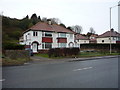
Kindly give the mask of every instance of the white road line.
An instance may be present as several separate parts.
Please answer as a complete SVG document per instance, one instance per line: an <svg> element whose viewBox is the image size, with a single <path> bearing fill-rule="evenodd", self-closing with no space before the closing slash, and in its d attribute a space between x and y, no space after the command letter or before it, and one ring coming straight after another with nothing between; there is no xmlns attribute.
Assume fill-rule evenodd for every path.
<svg viewBox="0 0 120 90"><path fill-rule="evenodd" d="M93 67L85 67L87 68L82 68L85 69L91 69Z"/></svg>
<svg viewBox="0 0 120 90"><path fill-rule="evenodd" d="M87 67L86 68L76 69L72 71L77 71L90 69L94 67Z"/></svg>
<svg viewBox="0 0 120 90"><path fill-rule="evenodd" d="M1 79L0 82L5 81L5 79Z"/></svg>

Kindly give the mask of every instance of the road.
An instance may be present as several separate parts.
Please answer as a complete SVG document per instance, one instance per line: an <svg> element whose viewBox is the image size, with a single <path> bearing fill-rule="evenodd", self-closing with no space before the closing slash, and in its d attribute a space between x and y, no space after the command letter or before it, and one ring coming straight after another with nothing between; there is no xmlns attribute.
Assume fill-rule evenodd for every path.
<svg viewBox="0 0 120 90"><path fill-rule="evenodd" d="M45 63L32 63L28 65L20 66L7 67L3 67L3 88L118 88L118 58L109 58L107 59L99 59L83 61L69 62L53 63L49 64Z"/></svg>

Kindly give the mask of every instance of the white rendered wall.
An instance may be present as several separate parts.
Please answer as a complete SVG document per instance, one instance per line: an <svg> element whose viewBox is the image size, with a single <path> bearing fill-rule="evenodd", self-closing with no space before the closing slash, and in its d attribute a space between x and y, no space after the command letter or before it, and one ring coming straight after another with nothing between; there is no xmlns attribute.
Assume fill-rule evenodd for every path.
<svg viewBox="0 0 120 90"><path fill-rule="evenodd" d="M52 48L57 48L58 46L57 40L58 36L58 33L57 32L53 32L52 35L53 39Z"/></svg>
<svg viewBox="0 0 120 90"><path fill-rule="evenodd" d="M109 44L110 42L110 37L106 37L104 38L97 38L97 43L102 43L105 44L103 43ZM111 38L111 43L116 43L117 38L116 41L115 39L114 41L112 36ZM104 42L101 41L104 40Z"/></svg>
<svg viewBox="0 0 120 90"><path fill-rule="evenodd" d="M65 47L69 47L69 43L72 42L74 43L74 47L75 46L74 39L74 35L73 33L71 38L70 35L72 34L66 34L67 42L67 46Z"/></svg>

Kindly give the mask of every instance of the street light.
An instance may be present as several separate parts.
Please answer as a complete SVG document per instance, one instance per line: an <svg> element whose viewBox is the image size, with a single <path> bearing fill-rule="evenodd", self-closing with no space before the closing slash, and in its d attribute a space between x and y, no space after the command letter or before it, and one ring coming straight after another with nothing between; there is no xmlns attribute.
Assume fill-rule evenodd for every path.
<svg viewBox="0 0 120 90"><path fill-rule="evenodd" d="M110 7L110 55L112 51L111 42L111 9L115 7L120 6L120 4L117 5L112 7Z"/></svg>

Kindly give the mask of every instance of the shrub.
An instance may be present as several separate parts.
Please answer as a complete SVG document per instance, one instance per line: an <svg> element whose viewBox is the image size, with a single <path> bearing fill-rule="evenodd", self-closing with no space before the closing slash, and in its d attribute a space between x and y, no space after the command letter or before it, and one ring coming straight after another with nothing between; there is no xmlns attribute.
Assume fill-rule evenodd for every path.
<svg viewBox="0 0 120 90"><path fill-rule="evenodd" d="M53 48L49 50L48 53L49 57L56 57L67 56L78 55L80 50L79 48Z"/></svg>
<svg viewBox="0 0 120 90"><path fill-rule="evenodd" d="M102 52L109 52L110 46L110 44L81 44L80 47L81 50L90 49L98 50ZM112 51L115 52L120 52L120 44L111 44L112 48Z"/></svg>
<svg viewBox="0 0 120 90"><path fill-rule="evenodd" d="M6 43L4 44L3 45L3 49L6 50L22 50L26 47L23 45L22 45L11 43Z"/></svg>

